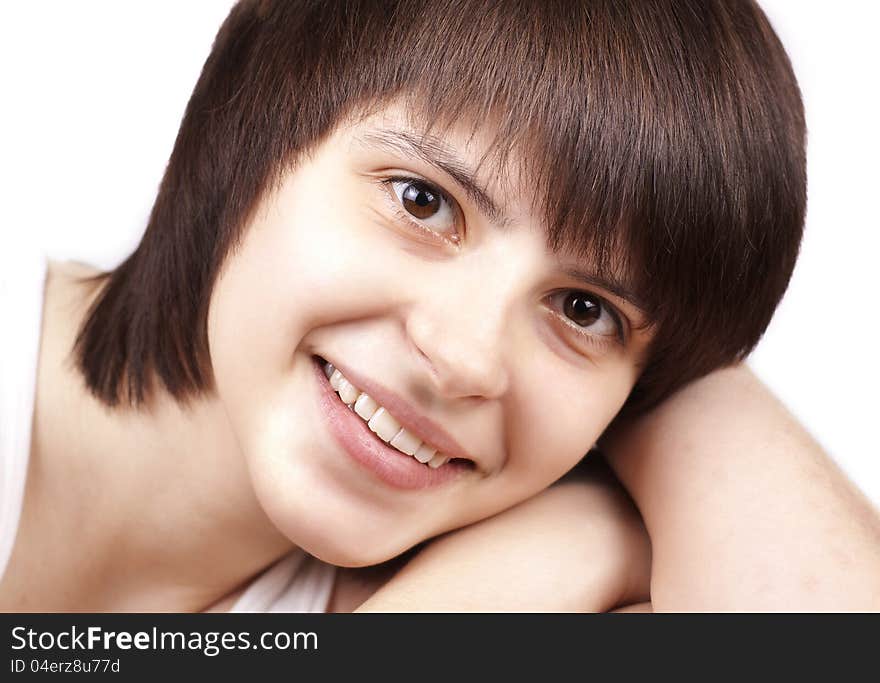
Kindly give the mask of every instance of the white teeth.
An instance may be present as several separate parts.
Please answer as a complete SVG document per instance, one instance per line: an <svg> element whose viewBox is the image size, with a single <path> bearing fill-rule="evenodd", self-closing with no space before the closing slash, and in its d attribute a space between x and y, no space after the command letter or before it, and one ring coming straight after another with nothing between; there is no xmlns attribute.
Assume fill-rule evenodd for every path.
<svg viewBox="0 0 880 683"><path fill-rule="evenodd" d="M366 421L370 420L379 407L379 404L366 393L361 393L355 402L354 409L356 413Z"/></svg>
<svg viewBox="0 0 880 683"><path fill-rule="evenodd" d="M344 377L340 381L338 391L339 395L343 402L349 405L353 404L357 399L361 392Z"/></svg>
<svg viewBox="0 0 880 683"><path fill-rule="evenodd" d="M344 378L342 374L338 369L334 369L329 380L331 386L334 390L338 391L340 382Z"/></svg>
<svg viewBox="0 0 880 683"><path fill-rule="evenodd" d="M390 442L390 444L399 450L409 455L413 455L422 443L420 439L409 432L405 429L403 427L394 438Z"/></svg>
<svg viewBox="0 0 880 683"><path fill-rule="evenodd" d="M431 460L431 458L436 454L436 450L428 445L423 443L414 454L414 457L420 462L424 464Z"/></svg>
<svg viewBox="0 0 880 683"><path fill-rule="evenodd" d="M437 453L428 463L429 466L433 468L437 468L444 464L448 461L448 457L441 454L442 453Z"/></svg>
<svg viewBox="0 0 880 683"><path fill-rule="evenodd" d="M368 422L368 427L387 443L396 435L401 428L400 424L381 406Z"/></svg>
<svg viewBox="0 0 880 683"><path fill-rule="evenodd" d="M413 456L421 463L436 469L446 463L450 459L402 427L392 415L369 395L361 392L343 376L341 372L330 363L325 363L324 371L332 388L338 392L340 399L350 407L358 415L367 422L369 428L384 441L403 453Z"/></svg>

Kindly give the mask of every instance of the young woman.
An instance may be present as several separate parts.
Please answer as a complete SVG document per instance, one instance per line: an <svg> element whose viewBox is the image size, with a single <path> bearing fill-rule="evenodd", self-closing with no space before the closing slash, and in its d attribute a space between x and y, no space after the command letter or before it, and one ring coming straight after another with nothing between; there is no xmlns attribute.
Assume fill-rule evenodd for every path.
<svg viewBox="0 0 880 683"><path fill-rule="evenodd" d="M32 424L28 404L6 427L2 546L9 558L0 587L0 608L16 610L391 609L608 609L648 600L658 607L869 607L877 600L877 521L870 508L741 367L708 374L741 360L759 338L788 282L800 239L805 199L803 110L785 54L757 7L714 3L460 3L426 12L416 3L241 3L232 9L191 99L144 238L132 256L109 275L50 263L44 291L39 263L14 287L27 312L43 306L42 324L15 327L21 356L37 359L35 375L22 363L22 397L35 382ZM641 511L651 543L625 494L598 462L575 467L602 433L602 449ZM407 562L364 571L437 537ZM765 463L747 462L759 450Z"/></svg>

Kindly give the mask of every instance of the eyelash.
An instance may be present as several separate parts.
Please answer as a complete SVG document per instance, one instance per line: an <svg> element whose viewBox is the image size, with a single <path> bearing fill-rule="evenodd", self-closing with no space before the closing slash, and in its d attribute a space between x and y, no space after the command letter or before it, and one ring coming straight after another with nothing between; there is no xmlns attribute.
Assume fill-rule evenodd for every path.
<svg viewBox="0 0 880 683"><path fill-rule="evenodd" d="M551 314L561 321L568 329L588 343L599 350L606 350L613 345L626 346L625 328L622 317L615 307L602 297L590 291L577 289L563 289L548 296L551 300L563 294L581 294L586 295L597 300L602 308L610 315L617 331L613 336L590 333L585 328L578 325L562 313L557 312L555 307L550 308Z"/></svg>
<svg viewBox="0 0 880 683"><path fill-rule="evenodd" d="M411 183L422 186L427 189L449 205L455 216L460 217L462 212L459 204L451 195L435 184L421 177L402 175L394 175L378 179L379 184L383 187L390 200L394 212L399 219L423 232L429 233L433 238L447 241L457 245L462 238L458 233L453 237L446 237L437 232L426 227L412 217L404 210L394 192L391 184L398 182Z"/></svg>
<svg viewBox="0 0 880 683"><path fill-rule="evenodd" d="M461 237L457 233L455 238L447 238L426 227L409 215L402 207L392 187L392 183L398 182L411 183L423 186L442 200L448 203L456 216L461 216L462 212L459 204L451 195L435 184L421 177L398 174L377 179L388 196L394 212L397 218L423 232L428 233L434 238L453 242L457 245ZM566 328L599 351L604 351L613 345L625 346L626 341L622 316L606 299L592 292L576 289L565 289L552 293L548 298L552 299L561 294L584 294L596 299L612 318L616 328L616 334L612 336L592 334L551 307L552 314L564 324Z"/></svg>

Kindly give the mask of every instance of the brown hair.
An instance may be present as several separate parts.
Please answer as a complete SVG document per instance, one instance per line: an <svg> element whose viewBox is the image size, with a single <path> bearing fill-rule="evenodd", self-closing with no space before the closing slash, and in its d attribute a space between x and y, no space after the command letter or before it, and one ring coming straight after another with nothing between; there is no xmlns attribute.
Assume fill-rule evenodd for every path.
<svg viewBox="0 0 880 683"><path fill-rule="evenodd" d="M512 150L522 162L546 221L548 244L591 258L597 269L623 271L645 300L657 330L649 361L623 409L627 415L646 409L688 381L743 358L758 342L787 286L799 248L806 203L805 128L800 94L786 53L761 10L754 3L713 0L599 0L576 2L562 0L320 1L243 1L235 6L221 28L189 102L143 239L130 258L109 274L77 337L75 357L90 389L108 405L147 401L156 378L181 402L213 387L206 328L208 303L216 275L260 199L303 154L321 142L346 115L402 97L427 124L492 120L496 136L492 151L502 163Z"/></svg>

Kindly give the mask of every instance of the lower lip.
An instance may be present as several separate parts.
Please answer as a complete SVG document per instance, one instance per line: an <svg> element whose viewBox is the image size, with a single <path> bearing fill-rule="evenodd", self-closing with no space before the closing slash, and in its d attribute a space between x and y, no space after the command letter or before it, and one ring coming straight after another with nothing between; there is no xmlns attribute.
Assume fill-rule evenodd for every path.
<svg viewBox="0 0 880 683"><path fill-rule="evenodd" d="M389 446L370 430L365 421L343 402L330 384L323 367L323 361L315 357L314 365L317 375L319 392L318 399L322 410L327 417L331 433L335 439L351 457L389 486L400 489L420 489L438 486L456 479L473 468L465 461L451 460L435 469Z"/></svg>

